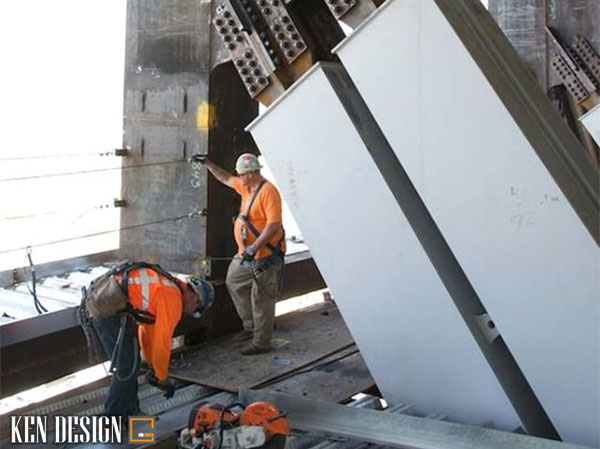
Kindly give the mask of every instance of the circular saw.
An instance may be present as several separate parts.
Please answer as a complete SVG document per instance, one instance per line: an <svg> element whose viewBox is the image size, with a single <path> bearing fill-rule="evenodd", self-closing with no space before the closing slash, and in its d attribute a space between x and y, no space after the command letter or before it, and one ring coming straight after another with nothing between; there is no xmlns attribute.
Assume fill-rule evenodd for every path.
<svg viewBox="0 0 600 449"><path fill-rule="evenodd" d="M256 448L271 449L284 449L287 436L290 432L289 426L284 414L275 405L267 402L256 402L246 406L240 403L235 403L225 406L221 404L199 403L190 412L187 428L181 431L177 446L181 449L252 449Z"/></svg>

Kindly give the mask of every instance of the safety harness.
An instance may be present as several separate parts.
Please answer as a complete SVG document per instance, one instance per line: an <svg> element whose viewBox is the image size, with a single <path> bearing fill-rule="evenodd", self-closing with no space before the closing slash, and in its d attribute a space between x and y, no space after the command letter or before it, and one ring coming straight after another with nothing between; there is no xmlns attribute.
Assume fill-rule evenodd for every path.
<svg viewBox="0 0 600 449"><path fill-rule="evenodd" d="M104 274L92 281L88 290L84 288L82 292L82 301L78 311L79 319L87 341L89 358L93 363L102 361L99 337L91 324L92 318L99 319L120 315L120 327L117 339L111 358L110 372L114 374L120 381L127 381L137 372L139 349L136 338L134 338L134 364L130 373L122 379L117 373L117 366L126 332L126 328L133 323L150 325L155 323L156 317L145 309L134 308L130 303L128 295L129 271L136 269L148 269L165 278L178 289L177 279L158 265L141 262L134 263L124 262L113 267ZM142 301L148 305L149 298L144 297ZM120 284L115 277L121 275Z"/></svg>
<svg viewBox="0 0 600 449"><path fill-rule="evenodd" d="M285 238L285 230L281 225L282 236L278 243L275 246L268 242L264 245L273 253L266 258L259 260L259 269L264 270L274 263L279 258L283 260L284 258L284 254L282 248L282 244ZM240 213L238 216L245 224L254 235L256 239L260 236L260 232L256 228L249 219L250 212L260 190L266 182L264 178L257 187L249 203L245 214ZM243 238L244 242L245 245L245 238Z"/></svg>

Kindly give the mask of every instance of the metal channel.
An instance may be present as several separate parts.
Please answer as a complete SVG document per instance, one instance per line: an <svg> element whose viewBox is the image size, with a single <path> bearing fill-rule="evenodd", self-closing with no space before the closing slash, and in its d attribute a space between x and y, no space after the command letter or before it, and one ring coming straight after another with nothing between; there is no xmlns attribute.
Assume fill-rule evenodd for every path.
<svg viewBox="0 0 600 449"><path fill-rule="evenodd" d="M480 299L424 203L347 72L339 65L323 64L323 70L374 161L389 188L409 223L466 324L485 357L526 429L531 434L548 438L559 439L558 433L501 336L497 338L490 344L476 318L487 313Z"/></svg>
<svg viewBox="0 0 600 449"><path fill-rule="evenodd" d="M50 276L63 274L68 271L78 270L82 270L111 261L115 261L119 260L119 255L117 250L105 252L57 261L40 264L35 266L36 274L39 279ZM30 279L30 267L20 267L10 270L0 271L0 288L10 287L17 283L26 281Z"/></svg>
<svg viewBox="0 0 600 449"><path fill-rule="evenodd" d="M574 449L586 447L496 430L393 413L388 413L362 408L356 408L323 401L311 400L280 394L261 391L246 390L240 393L240 398L243 402L264 401L272 402L287 413L287 417L292 428L313 431L324 432L367 442L402 448L429 449Z"/></svg>

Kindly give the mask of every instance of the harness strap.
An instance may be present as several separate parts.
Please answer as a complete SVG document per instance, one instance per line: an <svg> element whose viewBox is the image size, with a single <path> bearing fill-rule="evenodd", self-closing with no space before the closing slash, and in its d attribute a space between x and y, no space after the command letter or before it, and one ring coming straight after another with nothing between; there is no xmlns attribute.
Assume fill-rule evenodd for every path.
<svg viewBox="0 0 600 449"><path fill-rule="evenodd" d="M128 296L129 272L134 269L140 269L140 281L142 288L142 309L135 308L129 303L127 303L127 312L137 321L144 324L155 324L155 316L147 311L149 304L149 296L148 283L150 280L147 276L146 269L149 269L168 280L183 293L179 287L176 278L169 273L157 264L152 264L144 262L138 262L136 263L130 263L116 268L112 274L121 274L122 277L120 286L126 296Z"/></svg>
<svg viewBox="0 0 600 449"><path fill-rule="evenodd" d="M138 309L133 307L129 302L126 306L126 311L138 322L144 324L154 324L157 318L151 313L145 310Z"/></svg>
<svg viewBox="0 0 600 449"><path fill-rule="evenodd" d="M136 337L132 340L134 354L133 363L131 370L125 377L121 377L117 371L122 351L122 346L124 341L128 323L128 317L126 313L120 317L120 327L116 343L113 349L109 371L111 373L121 382L127 382L136 374L139 361L139 349Z"/></svg>
<svg viewBox="0 0 600 449"><path fill-rule="evenodd" d="M257 197L259 192L263 186L266 182L264 178L259 184L256 189L247 208L246 214L241 216L243 216L247 220L248 220L249 214L252 207Z"/></svg>
<svg viewBox="0 0 600 449"><path fill-rule="evenodd" d="M259 184L253 195L249 204L247 208L246 214L239 214L239 216L244 222L248 227L248 228L254 235L257 239L261 233L257 229L251 222L249 218L250 211L259 192L262 187L266 182L264 178ZM283 235L279 242L275 246L268 242L263 246L267 247L273 254L269 257L282 254L281 245L285 237L285 232L282 225Z"/></svg>

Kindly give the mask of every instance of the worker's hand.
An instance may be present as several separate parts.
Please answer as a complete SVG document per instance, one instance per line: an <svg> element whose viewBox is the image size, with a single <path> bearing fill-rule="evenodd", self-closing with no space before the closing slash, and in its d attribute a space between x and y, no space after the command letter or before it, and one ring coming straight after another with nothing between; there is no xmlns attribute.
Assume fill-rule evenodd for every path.
<svg viewBox="0 0 600 449"><path fill-rule="evenodd" d="M256 254L256 250L254 246L250 245L251 246L246 247L244 251L241 256L243 262L249 262L253 261Z"/></svg>
<svg viewBox="0 0 600 449"><path fill-rule="evenodd" d="M164 391L164 395L165 399L169 399L173 397L175 392L175 386L173 382L168 379L165 380L158 383L161 385L157 387L163 391Z"/></svg>
<svg viewBox="0 0 600 449"><path fill-rule="evenodd" d="M207 161L208 163L208 156L205 154L194 154L189 160L190 163L195 163L206 164Z"/></svg>
<svg viewBox="0 0 600 449"><path fill-rule="evenodd" d="M155 375L153 371L151 371L146 374L146 379L149 384L163 391L165 399L169 399L174 396L175 388L174 384L167 378L167 379L160 381Z"/></svg>
<svg viewBox="0 0 600 449"><path fill-rule="evenodd" d="M152 370L151 370L147 372L145 376L146 380L149 384L154 386L158 386L159 382L159 381Z"/></svg>

